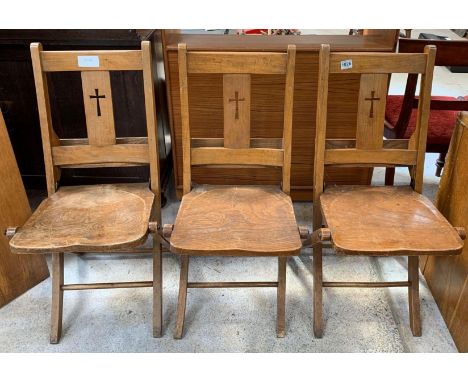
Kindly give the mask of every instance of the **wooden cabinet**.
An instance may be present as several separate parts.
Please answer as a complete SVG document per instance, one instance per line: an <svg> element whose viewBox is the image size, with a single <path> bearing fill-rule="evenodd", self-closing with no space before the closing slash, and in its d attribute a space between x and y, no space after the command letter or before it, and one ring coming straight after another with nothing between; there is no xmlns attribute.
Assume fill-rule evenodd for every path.
<svg viewBox="0 0 468 382"><path fill-rule="evenodd" d="M449 257L436 257L432 256L427 259L423 272L429 287L435 299L458 348L462 352L468 352L468 243L466 239L464 249L461 255ZM453 226L463 227L468 231L468 195L466 188L468 181L468 112L464 112L464 117L460 120L453 134L437 198L437 207Z"/></svg>
<svg viewBox="0 0 468 382"><path fill-rule="evenodd" d="M395 50L397 30L366 30L363 35L353 36L255 36L179 34L169 30L163 33L169 112L171 123L175 180L178 197L182 192L182 153L180 99L178 73L177 46L180 42L187 43L187 50L236 51L285 51L288 44L297 45L294 98L292 163L291 172L291 194L294 200L312 200L313 168L318 68L318 51L321 43L329 43L333 51L372 51L389 52ZM223 137L223 96L221 75L196 75L189 75L189 105L192 137ZM253 75L251 86L251 137L281 138L283 115L284 79L280 76L271 76ZM330 137L354 138L355 132L360 75L330 77L329 126ZM280 178L279 169L193 168L192 179L195 183L228 184L276 184ZM334 168L326 171L326 182L337 183L369 184L373 170L359 168Z"/></svg>
<svg viewBox="0 0 468 382"><path fill-rule="evenodd" d="M171 143L167 110L161 35L161 30L0 30L0 107L2 108L22 177L26 188L45 189L45 178L39 120L29 46L31 42L41 42L46 50L119 49L141 49L141 40L148 40L152 43L158 119L161 173L166 179L171 167L170 155ZM49 87L52 110L53 125L59 136L80 138L86 136L85 118L80 76L79 72L58 72L49 74ZM143 94L143 80L140 72L127 71L125 72L112 72L111 77L116 132L118 136L146 136L146 124ZM124 180L147 181L149 174L147 168L142 167L104 169L67 169L62 172L61 180L62 184L117 182Z"/></svg>

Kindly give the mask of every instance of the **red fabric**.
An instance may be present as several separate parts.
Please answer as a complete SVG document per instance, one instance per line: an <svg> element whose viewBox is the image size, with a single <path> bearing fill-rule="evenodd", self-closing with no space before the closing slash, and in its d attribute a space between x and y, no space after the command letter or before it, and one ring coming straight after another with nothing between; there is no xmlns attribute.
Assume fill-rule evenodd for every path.
<svg viewBox="0 0 468 382"><path fill-rule="evenodd" d="M430 110L427 144L438 144L449 145L450 141L456 122L458 111L444 110ZM387 97L386 112L385 119L394 126L397 122L400 112L403 96L397 95L390 95ZM404 138L409 138L415 130L416 124L417 109L413 109L407 130L406 130ZM458 100L455 97L435 96L431 100Z"/></svg>

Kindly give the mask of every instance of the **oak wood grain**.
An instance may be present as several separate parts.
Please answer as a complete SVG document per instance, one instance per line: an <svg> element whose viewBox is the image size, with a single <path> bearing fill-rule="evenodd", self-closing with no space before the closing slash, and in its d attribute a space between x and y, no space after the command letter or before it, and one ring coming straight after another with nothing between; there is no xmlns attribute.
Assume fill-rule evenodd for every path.
<svg viewBox="0 0 468 382"><path fill-rule="evenodd" d="M435 208L429 199L407 187L336 186L327 188L320 198L320 202L324 218L331 232L333 247L339 254L348 255L352 254L389 256L394 255L455 255L460 253L463 247L463 242L447 219Z"/></svg>
<svg viewBox="0 0 468 382"><path fill-rule="evenodd" d="M85 252L115 249L137 245L146 239L148 227L154 196L146 183L132 184L100 185L62 187L50 197L41 203L31 217L10 241L11 248L16 253L79 252Z"/></svg>
<svg viewBox="0 0 468 382"><path fill-rule="evenodd" d="M283 193L279 187L251 186L199 186L183 197L171 237L171 252L186 255L259 255L264 256L297 255L302 247L290 197Z"/></svg>

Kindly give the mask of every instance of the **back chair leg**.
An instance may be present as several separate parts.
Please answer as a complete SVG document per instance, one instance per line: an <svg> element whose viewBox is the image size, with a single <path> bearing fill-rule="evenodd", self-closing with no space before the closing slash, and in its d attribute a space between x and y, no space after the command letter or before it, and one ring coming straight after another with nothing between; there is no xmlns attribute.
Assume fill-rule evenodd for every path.
<svg viewBox="0 0 468 382"><path fill-rule="evenodd" d="M418 337L422 335L421 325L420 310L419 283L419 256L408 256L408 281L410 282L410 286L408 287L409 303L409 313L410 325L413 335L414 336Z"/></svg>
<svg viewBox="0 0 468 382"><path fill-rule="evenodd" d="M285 305L286 283L286 271L287 257L278 257L278 275L277 298L277 337L282 339L285 335Z"/></svg>
<svg viewBox="0 0 468 382"><path fill-rule="evenodd" d="M314 314L314 322L313 324L314 334L316 338L321 338L323 334L322 300L322 247L320 243L313 248L313 282Z"/></svg>
<svg viewBox="0 0 468 382"><path fill-rule="evenodd" d="M157 234L153 234L153 337L162 337L162 318L163 314L162 307L162 251L161 244L159 238Z"/></svg>
<svg viewBox="0 0 468 382"><path fill-rule="evenodd" d="M50 343L55 344L59 343L61 335L62 329L63 296L63 292L62 287L64 283L64 253L52 253L52 294L51 317Z"/></svg>
<svg viewBox="0 0 468 382"><path fill-rule="evenodd" d="M394 185L395 169L394 167L387 167L385 171L385 184L386 186L390 186Z"/></svg>
<svg viewBox="0 0 468 382"><path fill-rule="evenodd" d="M181 255L181 264L180 275L179 290L177 310L176 317L176 324L174 334L174 339L181 339L183 334L187 294L188 275L189 263L189 256Z"/></svg>
<svg viewBox="0 0 468 382"><path fill-rule="evenodd" d="M445 164L445 160L447 153L448 152L443 152L441 153L440 153L438 158L436 161L436 171L435 175L438 177L440 177L444 166Z"/></svg>

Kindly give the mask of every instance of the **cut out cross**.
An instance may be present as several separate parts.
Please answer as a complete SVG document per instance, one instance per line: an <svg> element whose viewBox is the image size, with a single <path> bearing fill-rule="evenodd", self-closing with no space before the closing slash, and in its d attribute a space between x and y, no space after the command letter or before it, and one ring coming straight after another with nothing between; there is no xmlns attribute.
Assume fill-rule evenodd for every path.
<svg viewBox="0 0 468 382"><path fill-rule="evenodd" d="M371 101L371 104L369 118L373 118L373 101L376 100L380 100L380 98L374 97L375 95L375 91L371 91L371 97L369 98L365 98L365 100L370 101Z"/></svg>
<svg viewBox="0 0 468 382"><path fill-rule="evenodd" d="M235 91L235 98L233 99L229 99L229 102L236 102L235 119L238 120L239 118L239 101L245 101L245 99L243 98L239 98L239 96L238 91Z"/></svg>
<svg viewBox="0 0 468 382"><path fill-rule="evenodd" d="M90 95L89 97L92 99L96 99L97 103L97 116L101 117L100 99L103 98L105 98L105 95L99 95L99 90L97 89L95 89L95 95Z"/></svg>

